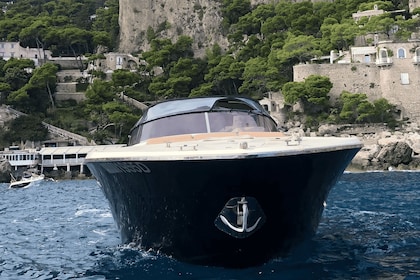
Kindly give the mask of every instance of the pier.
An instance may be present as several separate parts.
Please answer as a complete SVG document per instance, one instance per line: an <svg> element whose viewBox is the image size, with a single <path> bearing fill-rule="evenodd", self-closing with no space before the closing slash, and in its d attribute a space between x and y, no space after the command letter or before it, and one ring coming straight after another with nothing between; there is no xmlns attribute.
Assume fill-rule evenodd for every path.
<svg viewBox="0 0 420 280"><path fill-rule="evenodd" d="M19 150L12 147L0 152L0 158L6 159L11 164L13 172L22 172L28 169L36 169L48 177L55 177L76 178L80 176L84 177L88 174L90 177L90 172L83 162L90 151L103 151L111 147L120 146L125 146L123 145L97 145L95 146L73 146L51 147L44 147L39 150Z"/></svg>

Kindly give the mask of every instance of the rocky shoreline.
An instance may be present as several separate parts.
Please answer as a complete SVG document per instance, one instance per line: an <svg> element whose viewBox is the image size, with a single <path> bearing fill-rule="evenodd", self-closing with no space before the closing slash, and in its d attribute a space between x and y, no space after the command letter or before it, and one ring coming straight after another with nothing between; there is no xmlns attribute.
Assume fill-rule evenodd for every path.
<svg viewBox="0 0 420 280"><path fill-rule="evenodd" d="M392 131L384 126L378 126L362 127L346 129L340 131L340 127L336 126L321 126L317 134L325 136L338 133L341 137L356 136L361 140L364 146L356 155L347 169L349 171L355 172L370 171L384 171L407 170L420 170L420 130L417 124L408 124L397 130Z"/></svg>

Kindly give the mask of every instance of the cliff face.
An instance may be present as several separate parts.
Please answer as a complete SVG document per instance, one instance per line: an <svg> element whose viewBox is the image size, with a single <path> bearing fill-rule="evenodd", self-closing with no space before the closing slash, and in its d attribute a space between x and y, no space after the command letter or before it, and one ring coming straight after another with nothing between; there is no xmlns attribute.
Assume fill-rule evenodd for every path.
<svg viewBox="0 0 420 280"><path fill-rule="evenodd" d="M130 53L142 50L149 50L149 45L146 37L148 28L151 27L155 32L161 30L157 35L161 38L168 38L175 42L180 35L186 35L193 38L193 47L197 56L203 56L205 49L217 43L223 48L226 48L228 44L227 40L221 33L221 26L222 16L220 10L220 1L208 0L119 0L119 17L120 33L119 52ZM272 0L254 0L250 2L253 5L264 2L272 2ZM167 22L166 28L161 27Z"/></svg>

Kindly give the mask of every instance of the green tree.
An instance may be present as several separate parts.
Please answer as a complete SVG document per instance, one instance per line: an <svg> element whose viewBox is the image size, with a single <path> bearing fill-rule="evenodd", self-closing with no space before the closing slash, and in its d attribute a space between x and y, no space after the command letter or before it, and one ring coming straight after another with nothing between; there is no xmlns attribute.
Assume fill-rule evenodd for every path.
<svg viewBox="0 0 420 280"><path fill-rule="evenodd" d="M251 35L262 34L262 26L265 21L270 18L275 16L274 5L259 5L249 13L246 14L240 17L238 23L231 25L231 31L228 36L229 40L233 43L242 43L244 34Z"/></svg>
<svg viewBox="0 0 420 280"><path fill-rule="evenodd" d="M390 14L384 14L382 15L377 16L370 18L370 19L365 26L365 29L369 32L383 33L384 34L385 34L389 39L391 35L395 28L396 24L393 18L391 18Z"/></svg>
<svg viewBox="0 0 420 280"><path fill-rule="evenodd" d="M158 76L153 79L153 80L149 85L148 90L154 95L160 98L165 98L171 96L171 91L168 91L169 86L167 84L167 78L162 76Z"/></svg>
<svg viewBox="0 0 420 280"><path fill-rule="evenodd" d="M395 110L395 105L390 104L385 98L381 98L374 101L373 100L374 112L374 120L372 121L379 123L387 123L391 126L395 126L396 122L394 114Z"/></svg>
<svg viewBox="0 0 420 280"><path fill-rule="evenodd" d="M190 94L189 97L190 97L209 96L218 94L215 92L214 85L211 83L202 83L204 84L200 84L200 86L193 89L192 89Z"/></svg>
<svg viewBox="0 0 420 280"><path fill-rule="evenodd" d="M45 36L47 32L47 30L51 25L51 19L46 16L44 17L38 17L32 24L21 29L19 36L19 40L22 46L26 47L27 46L33 48L37 48L41 51L44 51L45 40ZM40 56L41 58L41 53Z"/></svg>
<svg viewBox="0 0 420 280"><path fill-rule="evenodd" d="M78 64L79 69L82 71L84 70L84 66L81 57L84 54L93 52L95 47L93 44L93 33L89 31L76 27L72 26L68 27L53 28L49 28L45 36L45 47L51 50L55 56L73 56Z"/></svg>
<svg viewBox="0 0 420 280"><path fill-rule="evenodd" d="M299 102L304 106L304 110L306 114L310 115L314 115L323 112L328 112L330 107L329 100L329 93L332 87L332 83L330 81L328 77L317 75L311 75L306 78L304 82L290 82L286 83L283 87L282 92L287 103L292 105Z"/></svg>
<svg viewBox="0 0 420 280"><path fill-rule="evenodd" d="M251 2L248 0L223 0L222 3L221 10L223 17L222 26L224 26L224 28L228 29L231 24L237 23L240 17L245 15L249 12L251 11Z"/></svg>
<svg viewBox="0 0 420 280"><path fill-rule="evenodd" d="M93 44L95 47L96 48L99 46L105 46L109 48L111 51L114 47L114 45L113 40L110 34L104 31L96 31L92 33L93 37Z"/></svg>
<svg viewBox="0 0 420 280"><path fill-rule="evenodd" d="M17 90L21 88L26 85L26 84L29 80L31 76L31 75L27 70L16 67L7 67L5 71L4 80L8 82L10 85L12 90Z"/></svg>
<svg viewBox="0 0 420 280"><path fill-rule="evenodd" d="M36 108L43 111L42 108L46 108L47 104L46 100L49 100L53 109L55 109L55 104L53 94L56 88L56 74L58 70L57 66L51 63L46 63L40 67L35 70L32 76L29 81L28 85L29 85L32 92L37 91L33 94L32 99L36 99L39 101L34 104L37 104Z"/></svg>
<svg viewBox="0 0 420 280"><path fill-rule="evenodd" d="M361 122L368 116L367 111L373 108L369 106L369 102L366 94L355 94L345 91L343 91L340 96L340 101L342 104L342 108L339 114L340 118L344 121L348 123L352 123Z"/></svg>
<svg viewBox="0 0 420 280"><path fill-rule="evenodd" d="M206 63L202 59L198 59L186 57L185 58L181 58L174 64L169 73L169 78L175 78L183 80L186 82L189 80L186 91L184 92L182 96L188 96L192 88L194 88L198 86L202 83L206 69Z"/></svg>
<svg viewBox="0 0 420 280"><path fill-rule="evenodd" d="M31 106L30 98L26 88L27 88L26 85L25 87L21 87L21 88L10 93L7 98L7 103L13 105L18 109L27 112Z"/></svg>
<svg viewBox="0 0 420 280"><path fill-rule="evenodd" d="M103 106L104 113L108 116L109 123L108 125L114 129L114 136L112 133L108 134L108 138L116 138L119 143L127 143L128 139L128 135L131 128L132 128L139 118L137 114L133 113L133 110L126 105L120 102L114 101L106 103Z"/></svg>
<svg viewBox="0 0 420 280"><path fill-rule="evenodd" d="M122 88L126 86L131 86L140 81L140 77L138 73L129 71L130 70L125 69L121 69L113 72L112 77L112 82L114 86L118 88Z"/></svg>
<svg viewBox="0 0 420 280"><path fill-rule="evenodd" d="M10 128L4 133L3 137L9 141L9 143L19 143L26 140L35 141L43 141L47 139L48 134L48 130L43 126L41 118L36 116L32 115L30 116L21 116L13 120L5 125ZM14 129L18 127L20 129Z"/></svg>
<svg viewBox="0 0 420 280"><path fill-rule="evenodd" d="M145 52L142 54L143 58L147 61L149 66L149 70L156 66L161 67L165 70L169 70L171 62L177 60L172 55L173 51L173 47L172 42L168 39L155 39L151 41L151 47L150 51Z"/></svg>
<svg viewBox="0 0 420 280"><path fill-rule="evenodd" d="M340 96L340 101L342 105L341 111L339 115L342 121L349 123L387 123L391 127L395 127L397 123L394 114L395 106L389 103L386 99L382 98L373 101L372 103L367 100L367 94L355 94L348 92L344 91Z"/></svg>
<svg viewBox="0 0 420 280"><path fill-rule="evenodd" d="M296 36L290 33L284 44L283 48L275 51L278 59L280 63L287 63L294 64L307 62L315 56L319 56L322 54L319 50L319 41L312 36L308 36L302 35Z"/></svg>
<svg viewBox="0 0 420 280"><path fill-rule="evenodd" d="M102 105L113 100L115 96L115 94L112 90L111 84L108 82L100 80L95 80L88 88L85 93L86 99L87 97L86 104L86 108L91 114L91 119L100 124L102 124L104 118Z"/></svg>
<svg viewBox="0 0 420 280"><path fill-rule="evenodd" d="M406 19L402 16L398 16L397 15L395 24L398 26L398 31L397 29L396 36L401 40L408 40L414 32L416 32L420 26L420 19L419 17L415 17L408 19Z"/></svg>
<svg viewBox="0 0 420 280"><path fill-rule="evenodd" d="M353 20L346 20L339 24L334 24L330 26L330 36L329 40L333 49L344 50L349 50L350 45L352 45L356 36L359 34L359 27L355 24ZM324 40L327 38L323 38Z"/></svg>
<svg viewBox="0 0 420 280"><path fill-rule="evenodd" d="M204 77L206 81L213 83L215 91L219 94L235 95L238 94L238 90L242 83L241 77L246 63L237 61L231 56L223 56L220 61L219 64L210 69L208 73Z"/></svg>
<svg viewBox="0 0 420 280"><path fill-rule="evenodd" d="M34 69L35 67L34 61L30 59L24 59L10 58L3 66L3 70L5 73L8 69L12 68L16 68L20 70L24 70L28 68Z"/></svg>
<svg viewBox="0 0 420 280"><path fill-rule="evenodd" d="M0 21L0 38L5 38L2 40L6 41L10 41L14 42L18 41L20 31L23 26L23 23L21 19L17 19L7 18Z"/></svg>
<svg viewBox="0 0 420 280"><path fill-rule="evenodd" d="M239 89L239 93L245 95L249 96L255 99L261 99L264 95L266 93L270 91L276 91L280 89L280 85L278 77L279 75L277 68L270 66L266 58L257 57L250 59L246 62L242 77L243 83Z"/></svg>
<svg viewBox="0 0 420 280"><path fill-rule="evenodd" d="M87 104L93 106L93 107L100 106L102 105L100 104L106 103L111 101L115 98L115 94L112 90L111 84L108 82L100 80L94 80L94 81L88 88L85 93L87 100Z"/></svg>
<svg viewBox="0 0 420 280"><path fill-rule="evenodd" d="M2 82L0 82L0 104L2 104L4 102L11 91L11 87L10 84Z"/></svg>
<svg viewBox="0 0 420 280"><path fill-rule="evenodd" d="M370 2L365 2L360 4L359 6L359 10L362 11L370 10L374 10L374 8L376 5L378 9L381 9L387 11L391 11L395 9L395 8L392 2L388 1L374 1Z"/></svg>
<svg viewBox="0 0 420 280"><path fill-rule="evenodd" d="M288 82L283 85L282 89L282 93L284 97L285 102L289 105L293 105L297 103L302 99L305 98L306 93L306 89L304 83L302 82Z"/></svg>
<svg viewBox="0 0 420 280"><path fill-rule="evenodd" d="M10 93L7 98L8 102L21 110L28 113L38 112L45 113L50 103L51 103L52 108L56 108L54 103L53 94L55 91L57 66L51 63L47 63L34 70L33 74L28 81L28 82L18 89ZM18 68L14 67L8 69L7 73L11 70L15 70Z"/></svg>

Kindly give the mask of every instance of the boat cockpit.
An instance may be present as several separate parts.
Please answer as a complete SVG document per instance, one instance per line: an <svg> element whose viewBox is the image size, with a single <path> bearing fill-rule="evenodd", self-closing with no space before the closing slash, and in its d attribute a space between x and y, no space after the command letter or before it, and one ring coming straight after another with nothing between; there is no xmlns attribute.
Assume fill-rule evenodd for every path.
<svg viewBox="0 0 420 280"><path fill-rule="evenodd" d="M238 97L205 97L197 99L182 99L170 102L163 102L156 104L148 109L141 119L137 123L131 131L129 145L133 145L148 139L167 136L186 134L213 133L214 132L235 132L239 131L272 132L277 131L277 124L258 102L248 98Z"/></svg>

